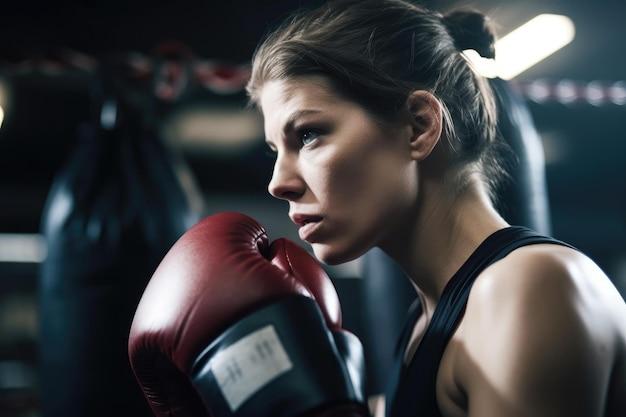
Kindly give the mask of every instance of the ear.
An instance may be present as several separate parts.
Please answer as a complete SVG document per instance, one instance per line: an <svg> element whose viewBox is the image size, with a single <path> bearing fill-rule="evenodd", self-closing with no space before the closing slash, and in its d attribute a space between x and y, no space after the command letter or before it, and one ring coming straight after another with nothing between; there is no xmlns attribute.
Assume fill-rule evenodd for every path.
<svg viewBox="0 0 626 417"><path fill-rule="evenodd" d="M429 92L422 90L416 90L410 94L407 100L407 106L410 113L412 129L412 134L410 146L411 150L411 156L413 160L420 161L428 157L438 143L442 133L442 123L443 112L440 102Z"/></svg>

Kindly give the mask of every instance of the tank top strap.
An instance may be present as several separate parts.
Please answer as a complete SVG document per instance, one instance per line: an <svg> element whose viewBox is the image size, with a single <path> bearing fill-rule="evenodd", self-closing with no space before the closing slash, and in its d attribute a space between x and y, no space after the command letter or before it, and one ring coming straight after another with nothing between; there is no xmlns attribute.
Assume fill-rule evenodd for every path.
<svg viewBox="0 0 626 417"><path fill-rule="evenodd" d="M413 327L421 312L421 308L414 308L409 312L396 354L394 368L391 373L392 377L387 392L386 417L441 417L436 398L436 381L439 365L445 348L464 313L472 285L478 275L491 264L501 259L517 248L527 245L545 243L574 247L556 239L538 234L530 229L519 226L511 226L494 232L477 248L450 280L444 289L430 322L410 364L404 367L404 353L407 347Z"/></svg>

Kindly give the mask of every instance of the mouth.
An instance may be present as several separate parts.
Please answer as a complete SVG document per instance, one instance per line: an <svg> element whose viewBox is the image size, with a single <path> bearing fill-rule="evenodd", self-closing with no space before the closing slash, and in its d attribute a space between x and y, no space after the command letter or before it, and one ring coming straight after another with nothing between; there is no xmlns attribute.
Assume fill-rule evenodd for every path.
<svg viewBox="0 0 626 417"><path fill-rule="evenodd" d="M311 215L296 214L291 217L291 218L294 223L298 226L301 227L308 225L312 223L317 223L321 221L323 217L319 216Z"/></svg>
<svg viewBox="0 0 626 417"><path fill-rule="evenodd" d="M297 214L292 216L291 217L292 221L299 227L298 233L300 238L304 241L311 243L317 240L321 224L323 220L322 216L310 215Z"/></svg>

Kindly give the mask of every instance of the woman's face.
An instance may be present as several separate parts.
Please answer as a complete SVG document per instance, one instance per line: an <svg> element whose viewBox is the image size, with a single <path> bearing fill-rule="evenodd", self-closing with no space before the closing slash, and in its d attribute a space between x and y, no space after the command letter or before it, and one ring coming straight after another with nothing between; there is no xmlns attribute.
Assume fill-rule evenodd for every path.
<svg viewBox="0 0 626 417"><path fill-rule="evenodd" d="M412 160L409 146L413 132L410 123L382 127L362 107L335 94L326 80L321 77L269 81L262 89L260 102L264 117L266 141L277 157L268 190L273 196L289 202L289 216L299 227L299 237L311 245L319 260L331 265L354 259L373 247L393 238L394 233L413 212L417 196L417 164Z"/></svg>

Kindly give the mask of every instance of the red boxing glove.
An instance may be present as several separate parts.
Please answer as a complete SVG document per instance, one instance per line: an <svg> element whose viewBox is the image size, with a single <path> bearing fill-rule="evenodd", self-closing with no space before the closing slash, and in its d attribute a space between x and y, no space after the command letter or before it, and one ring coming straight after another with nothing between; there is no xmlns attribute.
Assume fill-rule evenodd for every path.
<svg viewBox="0 0 626 417"><path fill-rule="evenodd" d="M362 347L356 336L342 329L339 300L333 284L322 268L303 248L286 239L278 239L270 245L264 228L250 217L237 213L221 213L201 220L179 239L164 258L147 286L136 311L129 338L129 356L132 367L150 405L157 416L263 417L308 415L323 416L369 416L364 396L364 364Z"/></svg>

